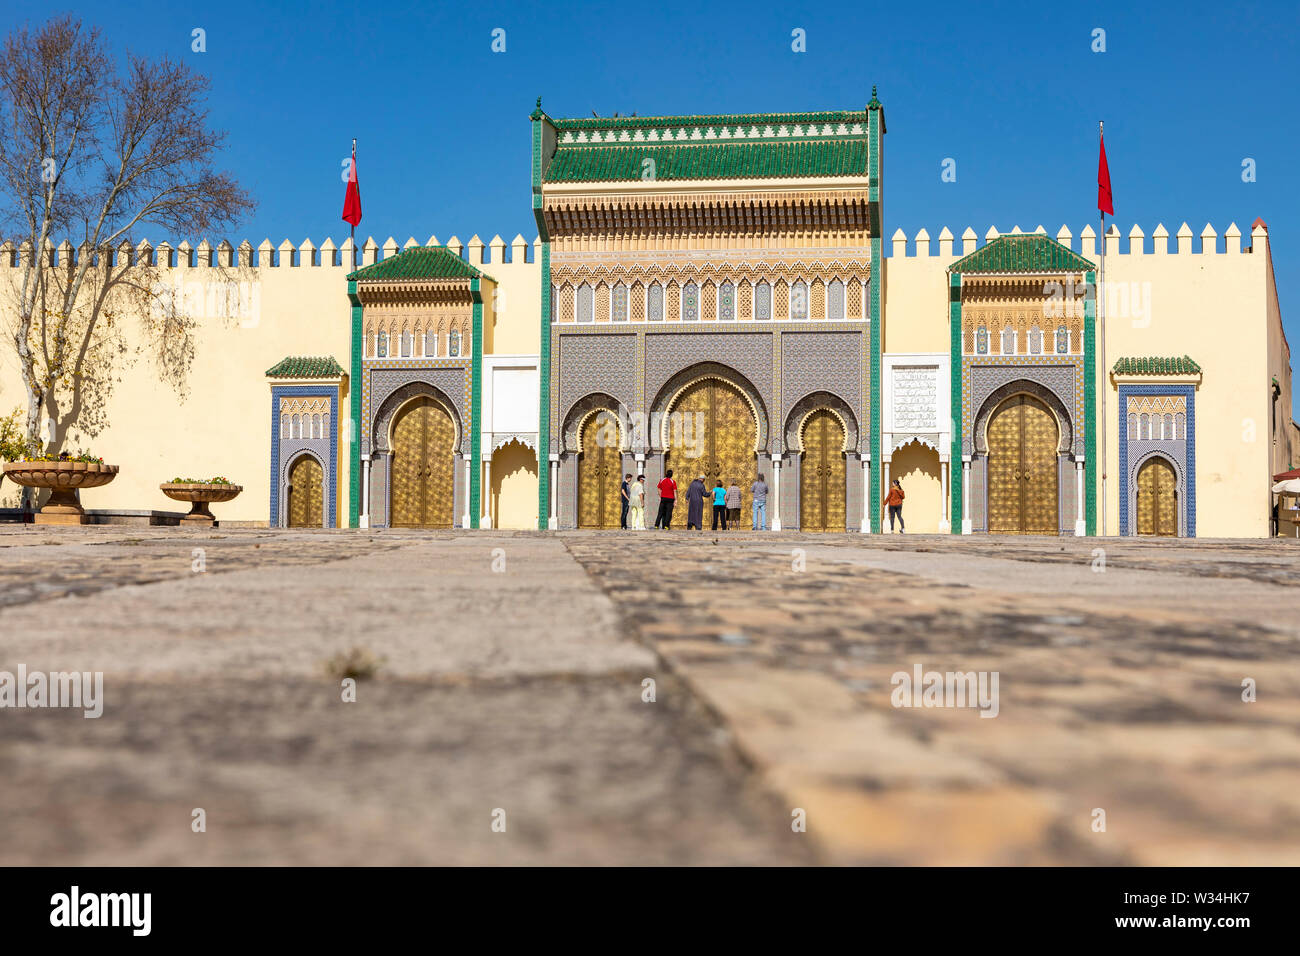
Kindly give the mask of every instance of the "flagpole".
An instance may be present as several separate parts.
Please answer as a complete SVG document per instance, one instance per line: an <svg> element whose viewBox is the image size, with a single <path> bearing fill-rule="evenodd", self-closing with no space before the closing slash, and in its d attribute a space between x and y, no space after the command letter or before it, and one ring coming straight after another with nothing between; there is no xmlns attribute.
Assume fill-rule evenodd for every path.
<svg viewBox="0 0 1300 956"><path fill-rule="evenodd" d="M1106 230L1104 210L1099 210L1101 223L1101 240L1100 277L1098 295L1099 337L1100 363L1102 375L1099 425L1101 496L1101 516L1100 533L1104 538L1107 533L1107 498L1106 489L1107 467L1106 442L1106 394L1108 390L1105 351L1105 318L1106 314L1105 277ZM1099 135L1104 143L1104 122L1099 120Z"/></svg>
<svg viewBox="0 0 1300 956"><path fill-rule="evenodd" d="M352 269L355 270L357 265L357 252L355 240L355 224L350 224L350 235L353 257ZM356 165L355 158L357 141L355 137L352 140L352 154L351 175L355 180L356 174Z"/></svg>

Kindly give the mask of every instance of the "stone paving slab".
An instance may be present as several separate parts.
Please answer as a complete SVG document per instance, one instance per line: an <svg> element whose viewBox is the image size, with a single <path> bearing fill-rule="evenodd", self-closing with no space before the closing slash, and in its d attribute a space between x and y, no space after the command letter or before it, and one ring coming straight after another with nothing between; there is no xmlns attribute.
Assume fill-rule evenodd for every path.
<svg viewBox="0 0 1300 956"><path fill-rule="evenodd" d="M251 676L319 676L323 660L359 644L384 659L390 673L404 678L444 674L495 676L586 673L650 667L654 655L620 632L613 606L593 588L582 570L557 542L535 537L493 542L483 537L372 536L368 542L330 534L268 541L256 533L219 539L193 537L186 542L163 534L133 547L110 542L54 555L58 560L77 562L89 583L79 597L31 602L7 608L0 651L34 670L73 667L133 677L225 675L235 671ZM493 548L508 543L502 572L492 572ZM43 550L20 565L29 576L38 572ZM193 572L191 553L203 547L205 572ZM563 627L537 628L547 618L568 619ZM147 574L152 583L134 583Z"/></svg>
<svg viewBox="0 0 1300 956"><path fill-rule="evenodd" d="M272 683L224 678L191 683L112 682L111 709L98 721L55 711L4 716L7 734L0 748L7 783L0 791L1 865L529 865L798 864L812 861L811 843L797 840L717 732L714 719L665 681L662 703L641 703L638 682L588 678L514 679L461 684L379 679L362 683L356 704L342 705L331 685L292 677ZM192 810L206 810L207 832L191 833ZM493 811L505 810L506 832L492 832Z"/></svg>
<svg viewBox="0 0 1300 956"><path fill-rule="evenodd" d="M0 710L0 864L806 864L815 860L812 842L794 838L785 815L738 757L721 722L659 668L655 656L622 627L615 608L555 538L501 534L198 532L176 529L55 529L0 536L0 575L8 596L0 636L0 670L104 670L105 713L97 720L64 710ZM325 658L358 645L384 660L376 677L359 682L356 703L342 703L339 679L323 676ZM207 811L207 833L191 833L191 811ZM655 703L641 700L646 676L659 680ZM506 810L506 833L490 830L495 809ZM204 548L204 572L192 571L193 548Z"/></svg>
<svg viewBox="0 0 1300 956"><path fill-rule="evenodd" d="M1300 863L1300 553L1291 541L1256 542L724 533L314 531L0 527L0 668L105 670L106 716L90 721L67 711L0 710L2 863L1121 864ZM902 709L891 706L891 676L920 662L925 669L999 672L998 718L956 708ZM324 659L360 646L383 662L346 705ZM192 808L208 810L208 833L189 832ZM1241 702L1242 677L1258 681L1258 703ZM508 833L491 833L490 813L506 809ZM807 812L808 833L790 831L795 808ZM655 703L640 700L643 678L658 682ZM1106 810L1106 832L1091 829L1094 808Z"/></svg>
<svg viewBox="0 0 1300 956"><path fill-rule="evenodd" d="M577 532L565 543L674 671L729 723L742 750L787 804L808 809L810 830L826 859L846 863L1024 864L1295 864L1300 861L1300 594L1300 550L1270 542L1159 543L1063 539L964 539L960 537L661 534L626 540ZM970 709L892 707L892 675L920 662L924 670L1000 672L1000 714L986 720ZM1259 702L1241 702L1242 678L1258 681ZM1096 807L1107 811L1107 832L1091 829ZM1106 571L1093 571L1097 547L1106 551Z"/></svg>

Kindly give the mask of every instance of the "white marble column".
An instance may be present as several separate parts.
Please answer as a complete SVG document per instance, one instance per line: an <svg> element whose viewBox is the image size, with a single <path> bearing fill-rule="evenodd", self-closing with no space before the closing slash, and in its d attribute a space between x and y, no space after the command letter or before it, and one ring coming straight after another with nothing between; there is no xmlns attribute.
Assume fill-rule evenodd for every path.
<svg viewBox="0 0 1300 956"><path fill-rule="evenodd" d="M950 462L942 458L940 462L941 474L941 505L939 529L941 533L950 531L949 514L949 492Z"/></svg>
<svg viewBox="0 0 1300 956"><path fill-rule="evenodd" d="M864 455L861 462L863 471L862 482L862 517L859 530L864 534L870 534L872 526L871 522L870 499L870 460L869 456Z"/></svg>
<svg viewBox="0 0 1300 956"><path fill-rule="evenodd" d="M488 455L482 459L483 469L483 484L481 490L481 507L480 530L492 529L491 494L491 459Z"/></svg>
<svg viewBox="0 0 1300 956"><path fill-rule="evenodd" d="M780 486L781 454L773 454L772 458L773 474L773 484L770 499L771 520L770 525L772 531L781 531L780 516Z"/></svg>
<svg viewBox="0 0 1300 956"><path fill-rule="evenodd" d="M885 456L882 460L882 514L881 518L882 522L882 533L886 533L885 529L887 521L887 507L884 502L888 495L891 487L890 480L890 458Z"/></svg>
<svg viewBox="0 0 1300 956"><path fill-rule="evenodd" d="M549 530L555 530L558 525L557 506L558 496L559 456L554 454L550 456L549 465L551 477L549 484L549 498L547 526Z"/></svg>
<svg viewBox="0 0 1300 956"><path fill-rule="evenodd" d="M963 490L962 494L963 504L962 534L972 534L972 527L970 498L971 478L971 459L965 455L962 460L963 480Z"/></svg>
<svg viewBox="0 0 1300 956"><path fill-rule="evenodd" d="M1084 459L1080 457L1075 460L1076 468L1076 496L1077 506L1075 528L1075 535L1081 537L1086 535L1085 487L1084 478Z"/></svg>
<svg viewBox="0 0 1300 956"><path fill-rule="evenodd" d="M462 455L461 460L464 466L465 481L464 492L464 510L462 515L461 524L463 529L471 529L470 515L471 471L472 459L467 456Z"/></svg>
<svg viewBox="0 0 1300 956"><path fill-rule="evenodd" d="M359 506L360 510L359 521L359 528L369 528L370 524L369 508L370 486L370 455L363 455L361 459L361 485L359 491Z"/></svg>

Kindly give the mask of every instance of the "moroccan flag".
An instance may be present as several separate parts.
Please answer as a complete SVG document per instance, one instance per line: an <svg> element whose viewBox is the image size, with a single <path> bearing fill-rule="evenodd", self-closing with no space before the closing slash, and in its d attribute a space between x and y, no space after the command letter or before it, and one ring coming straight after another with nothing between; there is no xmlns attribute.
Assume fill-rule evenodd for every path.
<svg viewBox="0 0 1300 956"><path fill-rule="evenodd" d="M1114 216L1112 200L1111 182L1104 142L1104 131L1100 131L1100 150L1098 174L1098 208L1100 212Z"/></svg>
<svg viewBox="0 0 1300 956"><path fill-rule="evenodd" d="M362 214L357 171L355 141L354 141L343 209L342 218L354 228L361 222Z"/></svg>

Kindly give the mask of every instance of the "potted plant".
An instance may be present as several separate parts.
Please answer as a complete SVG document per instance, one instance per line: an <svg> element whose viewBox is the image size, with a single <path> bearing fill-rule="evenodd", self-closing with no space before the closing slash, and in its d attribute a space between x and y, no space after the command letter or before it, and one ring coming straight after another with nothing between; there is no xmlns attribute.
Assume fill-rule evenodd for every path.
<svg viewBox="0 0 1300 956"><path fill-rule="evenodd" d="M102 486L112 481L120 470L118 466L104 464L103 459L83 451L75 455L65 451L55 454L22 453L17 460L6 462L3 467L5 475L16 483L25 487L50 489L51 495L46 504L35 516L35 523L54 525L78 525L85 522L85 513L77 498L77 490Z"/></svg>
<svg viewBox="0 0 1300 956"><path fill-rule="evenodd" d="M230 482L227 478L219 476L208 479L197 479L176 477L171 481L160 484L160 489L171 499L191 503L191 510L182 520L185 524L212 527L215 523L215 519L210 510L210 504L226 502L237 496L242 490L242 486Z"/></svg>
<svg viewBox="0 0 1300 956"><path fill-rule="evenodd" d="M28 445L21 423L22 409L15 409L13 413L0 419L0 461L7 462L17 460L28 451ZM0 481L4 475L0 473Z"/></svg>

